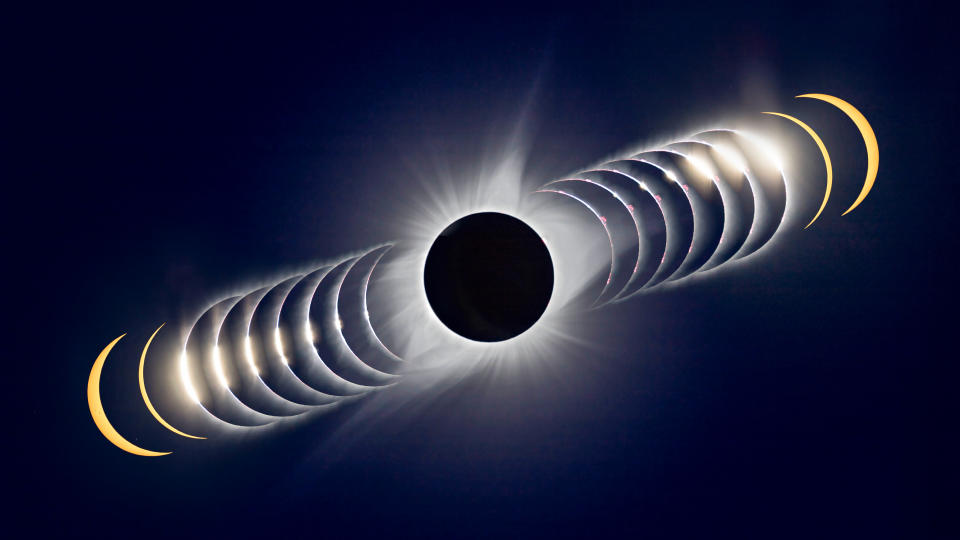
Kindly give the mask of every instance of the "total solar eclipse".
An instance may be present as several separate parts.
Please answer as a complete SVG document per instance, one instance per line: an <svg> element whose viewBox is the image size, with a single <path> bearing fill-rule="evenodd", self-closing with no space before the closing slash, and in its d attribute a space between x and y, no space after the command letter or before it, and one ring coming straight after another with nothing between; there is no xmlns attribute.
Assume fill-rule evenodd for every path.
<svg viewBox="0 0 960 540"><path fill-rule="evenodd" d="M590 310L714 271L771 245L780 231L796 226L812 227L827 206L833 186L833 165L826 145L810 125L790 114L766 111L806 131L822 158L825 185L821 199L787 205L788 197L805 198L819 190L798 189L798 177L787 173L779 143L762 130L718 127L694 133L670 143L637 150L546 183L524 195L524 171L510 159L466 192L430 194L437 207L422 207L406 237L298 271L208 303L173 327L181 328L153 350L167 350L165 365L177 373L164 379L180 386L165 394L179 400L185 432L167 421L151 402L145 368L151 343L165 323L157 327L140 352L139 385L144 405L163 428L182 437L201 440L211 433L255 428L321 411L342 399L384 389L421 367L431 367L439 349L445 359L544 357L564 346L566 337L591 287L604 283ZM100 378L106 359L123 334L107 344L95 361L87 381L87 403L98 430L115 446L137 456L163 456L171 452L144 449L127 440L110 423L100 397ZM873 187L879 164L878 142L869 122L851 103L827 94L801 94L798 98L820 100L843 112L859 130L866 150L866 174L859 194L843 215L857 208ZM506 342L527 332L527 339L479 350L476 343ZM470 213L470 209L513 208L525 218L492 211ZM552 302L551 318L533 330ZM472 343L449 343L454 334ZM431 310L441 324L428 324ZM544 238L523 220L536 223ZM371 282L383 284L368 295ZM563 279L555 279L554 259ZM442 228L438 236L422 234ZM464 216L450 223L450 215Z"/></svg>
<svg viewBox="0 0 960 540"><path fill-rule="evenodd" d="M424 284L429 304L440 321L457 334L474 341L495 342L510 339L529 329L543 314L551 297L554 280L552 259L542 238L529 226L519 219L502 213L485 212L468 215L454 222L441 232L429 250L424 269Z"/></svg>

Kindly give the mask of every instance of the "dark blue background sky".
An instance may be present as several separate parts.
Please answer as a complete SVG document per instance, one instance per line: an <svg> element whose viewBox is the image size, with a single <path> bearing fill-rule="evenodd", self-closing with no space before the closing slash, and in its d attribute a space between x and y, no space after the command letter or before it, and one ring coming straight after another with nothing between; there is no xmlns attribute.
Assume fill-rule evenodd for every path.
<svg viewBox="0 0 960 540"><path fill-rule="evenodd" d="M951 506L943 496L957 476L941 463L956 418L951 415L952 347L946 347L953 304L956 195L952 135L957 106L956 41L945 17L909 7L876 3L863 8L598 5L464 6L438 11L379 6L324 7L306 10L55 9L11 16L5 38L5 194L9 352L6 481L14 529L113 534L282 534L350 536L550 536L919 538L945 535ZM841 219L837 202L812 230L788 237L768 263L608 310L583 323L605 339L598 354L559 360L550 373L504 379L473 377L446 393L425 395L410 414L364 419L363 410L350 410L277 436L195 448L157 461L129 456L110 446L94 428L84 398L90 362L106 342L125 330L139 344L156 323L176 317L190 301L259 274L391 239L406 185L416 181L408 160L438 154L454 165L475 159L517 118L530 95L531 161L548 174L562 174L643 139L679 132L726 111L758 108L765 98L760 81L781 101L804 91L835 94L857 105L871 121L880 141L880 174L874 191L857 211ZM837 201L854 199L864 161L859 140L839 135L828 141L838 169ZM159 431L143 442L167 441Z"/></svg>

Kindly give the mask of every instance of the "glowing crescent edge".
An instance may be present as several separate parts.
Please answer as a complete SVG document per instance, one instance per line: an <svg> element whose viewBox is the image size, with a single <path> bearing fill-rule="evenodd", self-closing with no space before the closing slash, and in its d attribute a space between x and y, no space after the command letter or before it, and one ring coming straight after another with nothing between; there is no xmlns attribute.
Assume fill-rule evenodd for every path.
<svg viewBox="0 0 960 540"><path fill-rule="evenodd" d="M147 392L144 375L144 368L147 351L153 339L159 331L165 324L164 322L155 330L146 343L142 352L138 370L139 384L143 399L149 411L159 423L169 430L184 437L196 439L205 439L205 437L194 436L183 432L173 427L161 417L152 404Z"/></svg>
<svg viewBox="0 0 960 540"><path fill-rule="evenodd" d="M136 455L150 457L167 455L171 452L157 452L144 449L131 443L119 434L108 420L100 399L99 384L103 366L107 357L116 343L127 334L122 334L107 345L101 352L95 361L88 378L87 393L88 406L94 421L97 427L107 440L122 450Z"/></svg>
<svg viewBox="0 0 960 540"><path fill-rule="evenodd" d="M862 113L849 103L836 97L824 94L803 94L795 97L800 98L809 98L822 100L835 106L848 115L858 128L865 143L867 154L867 171L863 188L852 205L840 215L845 215L853 210L864 200L871 190L878 174L879 154L878 143L874 131Z"/></svg>
<svg viewBox="0 0 960 540"><path fill-rule="evenodd" d="M818 218L826 206L832 189L832 166L828 151L821 139L808 125L796 118L785 114L774 112L763 112L763 114L773 115L785 118L797 124L807 132L815 142L821 151L825 163L826 171L826 187L824 197L819 209L813 218L804 228L809 228Z"/></svg>
<svg viewBox="0 0 960 540"><path fill-rule="evenodd" d="M589 204L581 198L562 190L554 189L544 189L542 188L535 191L537 193L553 193L562 195L573 199L579 202L591 212L595 216L602 226L608 238L611 254L610 270L605 284L590 308L598 308L597 303L607 291L611 282L616 258L615 249L611 233L604 217Z"/></svg>
<svg viewBox="0 0 960 540"><path fill-rule="evenodd" d="M643 238L640 229L640 225L633 207L626 202L615 190L599 182L583 178L565 178L548 182L544 187L555 183L571 181L578 182L582 182L595 185L606 191L619 201L625 210L629 213L634 224L638 240L638 254L634 269L627 281L615 295L609 300L605 304L613 301L620 297L623 292L632 284L638 271L642 255ZM627 175L611 169L589 169L580 172L584 173L597 172L609 172L623 176Z"/></svg>

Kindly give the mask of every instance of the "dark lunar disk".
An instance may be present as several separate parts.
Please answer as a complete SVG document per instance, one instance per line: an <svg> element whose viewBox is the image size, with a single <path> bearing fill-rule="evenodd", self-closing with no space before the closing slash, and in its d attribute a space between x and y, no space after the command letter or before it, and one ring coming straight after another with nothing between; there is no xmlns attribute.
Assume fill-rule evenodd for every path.
<svg viewBox="0 0 960 540"><path fill-rule="evenodd" d="M466 216L447 227L436 239L427 256L424 274L425 287L428 300L437 317L454 332L469 339L484 342L502 341L518 335L530 328L543 314L551 297L554 280L552 260L544 242L533 229L517 218L500 213L488 212Z"/></svg>

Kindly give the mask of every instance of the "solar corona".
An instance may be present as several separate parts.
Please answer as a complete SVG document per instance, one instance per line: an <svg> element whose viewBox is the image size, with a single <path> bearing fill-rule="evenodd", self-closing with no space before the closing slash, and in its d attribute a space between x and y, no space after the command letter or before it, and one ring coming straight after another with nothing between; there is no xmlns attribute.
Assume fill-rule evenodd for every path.
<svg viewBox="0 0 960 540"><path fill-rule="evenodd" d="M526 190L520 168L508 158L490 174L435 198L427 208L409 208L409 229L371 246L203 305L187 321L159 324L139 351L138 382L144 409L168 433L197 445L228 430L252 430L318 414L391 388L405 378L439 363L453 370L478 362L514 362L561 347L571 324L599 309L746 264L790 229L816 231L819 219L828 211L836 182L859 176L843 172L835 177L828 147L812 125L785 112L756 112L761 127L715 127L622 154ZM87 403L96 427L111 444L130 454L147 457L169 456L170 449L142 449L112 426L100 396L101 374L124 334L107 343L93 363L87 383ZM874 185L880 161L876 136L864 115L850 103L824 93L796 96L831 106L851 119L866 144L867 171L857 198L846 205L843 216L862 205ZM790 148L768 133L773 127L794 130L808 137L805 148ZM817 164L806 169L797 166L804 158ZM129 361L116 352L113 362ZM157 348L154 340L167 342L166 348Z"/></svg>

